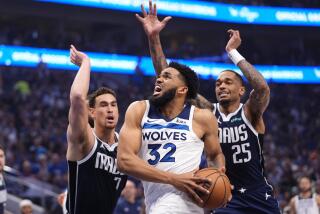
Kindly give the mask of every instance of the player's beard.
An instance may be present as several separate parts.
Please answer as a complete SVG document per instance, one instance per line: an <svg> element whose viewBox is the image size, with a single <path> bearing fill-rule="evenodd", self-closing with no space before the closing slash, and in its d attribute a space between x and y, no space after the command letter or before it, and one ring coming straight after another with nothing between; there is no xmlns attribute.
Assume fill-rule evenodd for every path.
<svg viewBox="0 0 320 214"><path fill-rule="evenodd" d="M149 99L151 103L152 104L156 106L157 107L162 107L164 106L174 99L176 93L176 89L178 88L174 88L170 89L168 91L164 92L162 96L156 97L152 95Z"/></svg>

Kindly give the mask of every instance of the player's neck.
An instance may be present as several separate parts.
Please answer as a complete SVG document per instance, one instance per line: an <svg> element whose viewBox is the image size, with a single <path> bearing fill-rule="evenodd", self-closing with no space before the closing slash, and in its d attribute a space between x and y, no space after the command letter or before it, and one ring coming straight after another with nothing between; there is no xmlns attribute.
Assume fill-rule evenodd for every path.
<svg viewBox="0 0 320 214"><path fill-rule="evenodd" d="M222 103L224 104L220 103L219 106L219 108L220 112L221 112L226 115L227 115L234 112L239 108L240 104L240 102L231 102L227 103Z"/></svg>
<svg viewBox="0 0 320 214"><path fill-rule="evenodd" d="M160 108L161 113L166 117L170 119L172 119L178 116L182 111L184 107L184 102L181 100L176 99L171 101L167 104L164 107Z"/></svg>
<svg viewBox="0 0 320 214"><path fill-rule="evenodd" d="M103 128L101 127L96 126L94 129L94 131L97 137L102 141L110 145L114 144L115 142L115 129L108 129L104 127Z"/></svg>
<svg viewBox="0 0 320 214"><path fill-rule="evenodd" d="M311 191L306 191L308 192L301 192L300 195L301 198L307 198L311 197L312 194Z"/></svg>

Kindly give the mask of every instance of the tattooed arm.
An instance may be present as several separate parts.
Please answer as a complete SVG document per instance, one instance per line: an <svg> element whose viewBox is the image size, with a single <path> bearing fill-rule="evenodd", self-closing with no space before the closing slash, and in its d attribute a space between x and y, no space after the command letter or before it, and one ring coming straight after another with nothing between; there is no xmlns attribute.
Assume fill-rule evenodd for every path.
<svg viewBox="0 0 320 214"><path fill-rule="evenodd" d="M137 18L142 25L145 32L148 38L149 45L149 49L153 64L157 77L161 72L161 71L168 67L168 64L162 48L160 37L160 33L162 30L173 17L166 17L160 22L157 16L157 9L156 4L153 4L151 0L149 2L149 14L145 10L143 4L141 5L141 9L143 17L142 17L137 14L136 15ZM198 94L197 98L190 101L190 103L202 109L207 109L212 110L212 105L207 99L202 96Z"/></svg>
<svg viewBox="0 0 320 214"><path fill-rule="evenodd" d="M149 44L150 54L152 58L153 63L156 74L158 76L162 70L168 67L168 65L162 48L160 38L160 34L161 30L165 27L168 22L172 17L167 17L165 18L160 22L157 16L157 9L156 4L153 4L151 0L149 2L149 13L146 12L142 3L141 8L141 9L143 16L143 18L137 14L136 15L137 18L141 23L148 38Z"/></svg>
<svg viewBox="0 0 320 214"><path fill-rule="evenodd" d="M252 87L253 89L250 94L249 98L245 105L245 110L247 115L251 122L255 123L262 119L262 114L266 109L269 103L270 97L270 90L268 85L261 73L256 70L254 66L244 59L241 59L237 65L240 69ZM241 40L239 31L229 30L228 33L230 33L230 39L226 47L228 54L231 50L236 49L240 46Z"/></svg>

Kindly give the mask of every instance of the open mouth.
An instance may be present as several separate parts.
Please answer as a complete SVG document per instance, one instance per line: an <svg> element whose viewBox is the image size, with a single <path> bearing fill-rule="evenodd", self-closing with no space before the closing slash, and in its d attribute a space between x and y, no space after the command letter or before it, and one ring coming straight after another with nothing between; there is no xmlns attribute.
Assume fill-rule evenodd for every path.
<svg viewBox="0 0 320 214"><path fill-rule="evenodd" d="M113 121L114 120L114 116L110 115L109 117L108 115L106 119L109 121Z"/></svg>
<svg viewBox="0 0 320 214"><path fill-rule="evenodd" d="M155 96L159 95L162 89L159 85L156 85L154 89L154 91L153 95Z"/></svg>
<svg viewBox="0 0 320 214"><path fill-rule="evenodd" d="M221 91L223 92L219 92L219 94L218 94L220 98L221 98L225 97L229 95L229 93L225 91Z"/></svg>

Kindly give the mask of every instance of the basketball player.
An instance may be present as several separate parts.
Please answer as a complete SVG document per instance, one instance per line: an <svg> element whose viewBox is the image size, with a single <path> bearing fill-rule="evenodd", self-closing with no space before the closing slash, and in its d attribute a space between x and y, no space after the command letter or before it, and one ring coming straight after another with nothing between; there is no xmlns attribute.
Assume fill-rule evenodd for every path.
<svg viewBox="0 0 320 214"><path fill-rule="evenodd" d="M309 177L304 176L299 179L298 184L300 193L292 198L290 201L290 214L319 214L320 204L320 196L315 193L312 193L311 186L311 181Z"/></svg>
<svg viewBox="0 0 320 214"><path fill-rule="evenodd" d="M175 62L171 62L168 67L161 72L156 81L153 94L149 100L139 101L132 103L129 107L126 113L125 121L120 133L120 140L118 156L118 165L120 170L128 174L143 180L145 194L146 212L151 214L154 213L160 214L177 213L203 213L203 209L200 206L203 206L203 202L196 192L201 192L204 194L209 194L208 190L200 186L209 180L193 176L193 170L197 170L199 166L203 150L204 148L212 166L219 168L223 171L224 167L224 158L218 140L217 122L213 114L208 109L200 109L188 103L187 99L196 98L198 87L198 78L195 72L188 67ZM192 202L183 192L187 193L198 205Z"/></svg>
<svg viewBox="0 0 320 214"><path fill-rule="evenodd" d="M80 67L72 85L70 93L70 98L69 123L67 133L68 145L67 156L69 171L69 182L67 204L68 213L73 214L86 214L90 213L101 214L112 213L128 177L118 171L116 157L118 141L118 137L115 129L119 116L116 96L115 92L110 89L102 87L89 96L89 109L86 102L90 79L90 60L87 55L79 51L73 46L71 46L70 53L70 58L72 63ZM91 128L88 122L89 113L94 122L94 129Z"/></svg>
<svg viewBox="0 0 320 214"><path fill-rule="evenodd" d="M249 82L253 89L247 102L242 105L240 101L245 92L245 89L242 78L239 74L231 70L222 71L216 82L216 96L219 103L214 104L214 113L218 120L220 144L226 159L227 175L234 186L233 197L226 208L216 210L215 213L230 213L234 214L255 213L280 213L276 199L273 196L273 189L267 182L264 173L264 164L262 148L265 128L262 116L269 102L270 95L270 91L268 86L262 75L235 50L241 45L241 41L239 31L229 30L231 36L226 48L231 58L240 69ZM142 12L144 17L136 16L141 23L148 37L150 51L153 61L154 66L157 72L167 67L167 63L161 46L159 34L172 17L166 17L161 23L157 17L156 6L151 3L148 15L142 5ZM207 101L203 98L200 102Z"/></svg>

